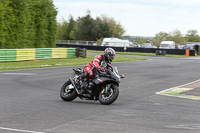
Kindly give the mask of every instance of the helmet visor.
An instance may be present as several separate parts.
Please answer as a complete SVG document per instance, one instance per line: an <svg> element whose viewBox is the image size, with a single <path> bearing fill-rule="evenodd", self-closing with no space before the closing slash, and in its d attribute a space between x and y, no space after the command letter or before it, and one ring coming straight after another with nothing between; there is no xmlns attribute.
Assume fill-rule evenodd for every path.
<svg viewBox="0 0 200 133"><path fill-rule="evenodd" d="M110 59L111 61L114 60L115 56L116 55L110 55Z"/></svg>

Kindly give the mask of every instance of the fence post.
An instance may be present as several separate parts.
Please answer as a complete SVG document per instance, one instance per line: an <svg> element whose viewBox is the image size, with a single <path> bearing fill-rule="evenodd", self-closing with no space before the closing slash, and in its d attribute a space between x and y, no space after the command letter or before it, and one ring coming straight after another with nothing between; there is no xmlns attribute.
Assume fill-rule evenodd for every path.
<svg viewBox="0 0 200 133"><path fill-rule="evenodd" d="M186 56L190 56L189 51L190 50L185 50L185 54Z"/></svg>
<svg viewBox="0 0 200 133"><path fill-rule="evenodd" d="M87 49L85 47L83 50L83 58L86 58L87 54Z"/></svg>
<svg viewBox="0 0 200 133"><path fill-rule="evenodd" d="M86 55L87 52L87 49L85 48L82 49L82 48L77 47L76 50L76 57L79 57L86 58L87 53Z"/></svg>
<svg viewBox="0 0 200 133"><path fill-rule="evenodd" d="M86 58L86 50L87 52L86 48L82 48L84 49L79 49L79 57Z"/></svg>
<svg viewBox="0 0 200 133"><path fill-rule="evenodd" d="M76 57L79 57L79 49L81 48L77 47L76 50L76 55L75 53Z"/></svg>

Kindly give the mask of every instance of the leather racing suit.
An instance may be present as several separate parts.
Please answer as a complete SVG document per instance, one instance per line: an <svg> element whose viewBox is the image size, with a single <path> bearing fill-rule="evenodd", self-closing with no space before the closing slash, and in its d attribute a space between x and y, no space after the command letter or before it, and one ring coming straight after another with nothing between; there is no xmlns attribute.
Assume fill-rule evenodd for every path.
<svg viewBox="0 0 200 133"><path fill-rule="evenodd" d="M84 67L84 71L89 74L88 75L87 77L92 78L94 74L93 71L95 69L103 69L101 68L100 68L101 62L104 61L109 62L105 56L104 54L98 54L100 55L96 55L94 59L87 65Z"/></svg>

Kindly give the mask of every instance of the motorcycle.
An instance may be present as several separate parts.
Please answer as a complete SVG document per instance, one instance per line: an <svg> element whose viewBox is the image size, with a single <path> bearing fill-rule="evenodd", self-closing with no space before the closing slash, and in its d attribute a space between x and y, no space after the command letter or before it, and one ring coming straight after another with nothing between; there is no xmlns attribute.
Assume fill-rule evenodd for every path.
<svg viewBox="0 0 200 133"><path fill-rule="evenodd" d="M99 70L95 69L93 78L89 79L87 89L83 89L82 85L84 82L83 77L82 79L84 72L85 71L80 68L73 68L72 76L68 78L70 79L69 80L65 82L63 86L61 87L60 94L61 99L65 101L72 101L78 97L81 99L91 100L98 101L98 99L100 103L104 105L109 105L116 101L119 95L119 84L122 78L124 78L124 75L119 75L117 67L103 61L100 66L101 67L105 69L105 71L103 72Z"/></svg>

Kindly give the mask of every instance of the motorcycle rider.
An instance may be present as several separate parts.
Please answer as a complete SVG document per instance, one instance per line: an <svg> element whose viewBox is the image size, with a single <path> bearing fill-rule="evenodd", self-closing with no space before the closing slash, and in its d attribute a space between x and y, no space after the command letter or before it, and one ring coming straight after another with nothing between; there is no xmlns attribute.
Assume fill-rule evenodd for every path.
<svg viewBox="0 0 200 133"><path fill-rule="evenodd" d="M102 61L104 61L111 64L112 60L113 61L115 57L115 50L112 48L106 48L103 54L96 55L94 59L87 65L84 68L84 72L85 74L83 76L84 79L82 87L83 89L87 89L88 85L88 79L93 77L94 75L94 69L96 69L102 71L102 72L106 70L105 69L100 67ZM88 90L89 92L92 90Z"/></svg>

